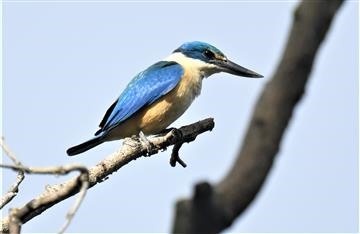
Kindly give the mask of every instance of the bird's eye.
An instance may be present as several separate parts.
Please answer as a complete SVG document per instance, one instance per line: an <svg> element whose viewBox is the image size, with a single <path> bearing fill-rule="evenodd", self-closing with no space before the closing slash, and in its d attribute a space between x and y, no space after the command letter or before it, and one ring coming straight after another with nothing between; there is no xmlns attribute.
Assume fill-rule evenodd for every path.
<svg viewBox="0 0 360 234"><path fill-rule="evenodd" d="M205 56L209 59L213 59L215 56L215 54L209 50L205 50L204 53Z"/></svg>

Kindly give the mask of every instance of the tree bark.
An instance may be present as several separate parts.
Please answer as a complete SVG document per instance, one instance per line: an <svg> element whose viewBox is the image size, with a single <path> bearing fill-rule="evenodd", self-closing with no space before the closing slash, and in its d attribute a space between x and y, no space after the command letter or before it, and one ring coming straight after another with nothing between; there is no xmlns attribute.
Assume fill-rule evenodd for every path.
<svg viewBox="0 0 360 234"><path fill-rule="evenodd" d="M192 124L184 126L178 129L173 129L168 132L148 140L154 145L154 150L149 151L144 144L137 140L128 139L128 143L124 142L122 147L117 151L113 153L101 161L96 165L88 169L78 166L74 168L73 166L42 168L32 168L20 166L9 166L0 164L1 167L15 169L31 173L39 173L41 174L54 172L54 174L65 174L73 170L87 171L86 176L87 188L90 188L104 181L113 173L132 161L143 156L150 156L156 154L161 150L163 150L172 145L182 144L186 142L191 142L195 140L197 136L205 132L210 131L214 128L214 122L212 118L208 118ZM63 183L49 186L46 186L45 191L38 196L34 198L22 207L13 209L9 216L5 217L1 220L1 233L8 233L9 231L13 233L18 233L22 224L41 214L46 210L81 191L82 186L79 182L80 177L75 177ZM180 147L178 147L172 151L176 155L173 159L171 166L175 166L176 162L183 163L178 154ZM77 202L73 212L69 212L73 216L80 202ZM68 221L62 230L68 226ZM71 220L69 217L66 219ZM12 229L9 227L15 227Z"/></svg>
<svg viewBox="0 0 360 234"><path fill-rule="evenodd" d="M307 0L300 3L294 13L292 28L281 60L273 77L266 85L257 103L241 149L233 166L228 173L219 183L214 185L204 182L195 185L193 198L177 201L173 227L173 233L217 233L230 226L233 222L246 208L253 200L262 186L270 170L275 157L279 149L283 134L291 118L296 105L302 97L313 66L315 57L337 11L343 2L342 0L316 1Z"/></svg>

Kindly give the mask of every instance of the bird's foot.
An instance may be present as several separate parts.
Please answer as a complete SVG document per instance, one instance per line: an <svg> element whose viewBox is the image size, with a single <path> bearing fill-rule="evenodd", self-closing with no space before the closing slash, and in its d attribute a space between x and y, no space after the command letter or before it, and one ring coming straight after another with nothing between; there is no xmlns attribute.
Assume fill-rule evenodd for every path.
<svg viewBox="0 0 360 234"><path fill-rule="evenodd" d="M123 142L123 144L127 145L133 148L134 148L138 147L139 141L138 139L135 135L131 137L126 137Z"/></svg>
<svg viewBox="0 0 360 234"><path fill-rule="evenodd" d="M157 146L156 146L151 142L149 140L144 134L142 131L140 131L139 136L140 143L147 149L147 155L145 156L149 156L155 153L159 150Z"/></svg>

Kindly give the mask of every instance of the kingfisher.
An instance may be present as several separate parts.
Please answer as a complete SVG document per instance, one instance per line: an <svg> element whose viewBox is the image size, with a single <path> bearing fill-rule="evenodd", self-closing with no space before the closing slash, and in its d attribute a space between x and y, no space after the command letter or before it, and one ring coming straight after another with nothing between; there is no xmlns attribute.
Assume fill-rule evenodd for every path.
<svg viewBox="0 0 360 234"><path fill-rule="evenodd" d="M95 137L83 143L72 147L66 151L69 156L77 155L105 142L122 139L140 134L140 138L150 135L158 134L163 131L186 111L196 97L200 95L202 86L203 79L220 72L225 72L238 76L254 78L260 78L264 76L241 66L231 61L217 48L207 43L198 41L184 43L166 58L152 65L145 70L137 74L130 82L118 98L108 109L99 125L99 130L95 132Z"/></svg>

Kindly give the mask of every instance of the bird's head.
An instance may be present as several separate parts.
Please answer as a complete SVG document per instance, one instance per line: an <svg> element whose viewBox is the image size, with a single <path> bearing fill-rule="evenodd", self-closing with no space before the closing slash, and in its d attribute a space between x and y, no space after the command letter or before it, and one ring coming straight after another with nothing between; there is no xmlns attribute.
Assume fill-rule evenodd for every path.
<svg viewBox="0 0 360 234"><path fill-rule="evenodd" d="M196 64L198 69L202 70L205 74L206 77L214 73L220 72L224 72L239 76L255 78L260 78L264 76L241 66L229 60L220 50L213 46L209 44L204 42L195 41L193 42L188 42L183 44L173 52L173 54L180 53L188 59L187 64L192 63Z"/></svg>

